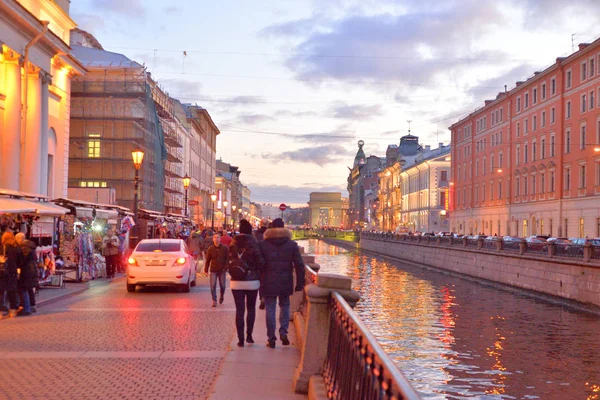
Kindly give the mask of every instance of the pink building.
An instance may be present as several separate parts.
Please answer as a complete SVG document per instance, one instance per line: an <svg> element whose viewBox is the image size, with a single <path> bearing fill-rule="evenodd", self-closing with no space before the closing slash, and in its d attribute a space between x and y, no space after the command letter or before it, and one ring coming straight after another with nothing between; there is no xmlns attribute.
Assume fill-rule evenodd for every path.
<svg viewBox="0 0 600 400"><path fill-rule="evenodd" d="M558 58L553 65L522 82L517 82L515 88L498 94L495 100L485 100L485 105L451 126L452 151L451 230L462 233L523 236L538 234L569 237L600 237L600 108L596 102L600 94L600 39L590 44L580 44L578 51L565 58Z"/></svg>

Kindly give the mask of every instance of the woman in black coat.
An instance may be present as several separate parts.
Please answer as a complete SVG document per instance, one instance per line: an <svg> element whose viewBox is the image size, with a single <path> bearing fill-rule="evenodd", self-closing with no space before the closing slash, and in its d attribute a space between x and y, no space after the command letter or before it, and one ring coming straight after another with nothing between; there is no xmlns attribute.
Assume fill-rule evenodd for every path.
<svg viewBox="0 0 600 400"><path fill-rule="evenodd" d="M256 240L252 234L252 226L247 220L241 219L239 228L240 234L235 236L230 246L230 259L233 260L240 258L248 268L248 272L243 280L235 280L233 272L230 284L236 307L236 326L238 338L238 347L244 347L244 317L245 311L247 308L246 325L246 342L250 343L254 343L252 336L256 313L256 303L258 292L260 285L260 273L264 265L264 261Z"/></svg>
<svg viewBox="0 0 600 400"><path fill-rule="evenodd" d="M19 287L20 297L22 301L23 309L19 313L19 315L29 315L33 312L35 312L36 305L34 288L38 286L39 280L37 262L35 250L36 250L36 244L30 240L27 240L23 233L18 233L16 236L16 240L20 247L23 256L22 259L21 271L19 277Z"/></svg>
<svg viewBox="0 0 600 400"><path fill-rule="evenodd" d="M18 302L18 277L17 270L20 266L22 262L22 256L21 251L16 241L13 233L8 231L3 233L1 241L0 252L0 256L3 256L5 260L0 277L0 293L7 292L9 303L9 316L14 318L17 314Z"/></svg>

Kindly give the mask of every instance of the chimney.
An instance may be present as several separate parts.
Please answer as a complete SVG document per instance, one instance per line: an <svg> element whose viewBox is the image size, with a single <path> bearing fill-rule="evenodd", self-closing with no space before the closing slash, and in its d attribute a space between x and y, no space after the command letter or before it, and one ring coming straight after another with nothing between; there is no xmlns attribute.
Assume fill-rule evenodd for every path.
<svg viewBox="0 0 600 400"><path fill-rule="evenodd" d="M430 151L431 147L430 145L426 145L425 148L426 151Z"/></svg>
<svg viewBox="0 0 600 400"><path fill-rule="evenodd" d="M441 150L444 146L443 142L439 142L439 147Z"/></svg>
<svg viewBox="0 0 600 400"><path fill-rule="evenodd" d="M581 43L577 46L579 47L579 51L580 51L587 47L588 45L589 47L589 43Z"/></svg>

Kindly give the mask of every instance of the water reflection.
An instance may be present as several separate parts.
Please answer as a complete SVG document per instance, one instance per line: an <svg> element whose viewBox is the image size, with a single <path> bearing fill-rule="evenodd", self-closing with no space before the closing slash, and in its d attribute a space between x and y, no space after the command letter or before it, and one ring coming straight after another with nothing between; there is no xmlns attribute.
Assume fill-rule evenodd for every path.
<svg viewBox="0 0 600 400"><path fill-rule="evenodd" d="M321 271L349 275L353 280L354 289L362 294L356 310L403 372L423 397L437 399L451 398L530 399L600 399L600 317L475 282L404 264L381 257L368 256L358 251L350 251L313 240L301 242L308 254L315 254L316 262L321 265Z"/></svg>

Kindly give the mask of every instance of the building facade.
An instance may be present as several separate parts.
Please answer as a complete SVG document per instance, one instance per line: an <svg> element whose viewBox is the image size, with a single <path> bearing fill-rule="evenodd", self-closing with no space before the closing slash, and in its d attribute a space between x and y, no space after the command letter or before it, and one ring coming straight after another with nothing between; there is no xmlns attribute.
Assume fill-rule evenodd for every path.
<svg viewBox="0 0 600 400"><path fill-rule="evenodd" d="M448 212L449 208L450 166L450 146L445 146L441 142L438 148L432 149L428 146L421 146L418 142L418 137L409 134L403 137L399 147L395 147L396 155L390 153L390 148L388 148L388 166L379 173L380 181L378 208L378 218L380 222L380 229L386 231L427 232L449 231Z"/></svg>
<svg viewBox="0 0 600 400"><path fill-rule="evenodd" d="M68 160L70 128L69 124L71 83L72 78L85 74L85 68L72 56L69 45L71 30L77 26L69 16L69 0L44 0L34 1L0 0L0 188L42 195L53 198L67 196Z"/></svg>
<svg viewBox="0 0 600 400"><path fill-rule="evenodd" d="M486 101L484 106L451 126L452 142L452 153L451 230L463 233L478 233L519 236L541 234L565 237L600 237L600 125L600 109L596 101L600 95L600 81L598 67L600 60L600 39L590 44L580 44L578 51L565 58L558 58L553 65L522 82L517 82L515 89L499 93L495 99Z"/></svg>

